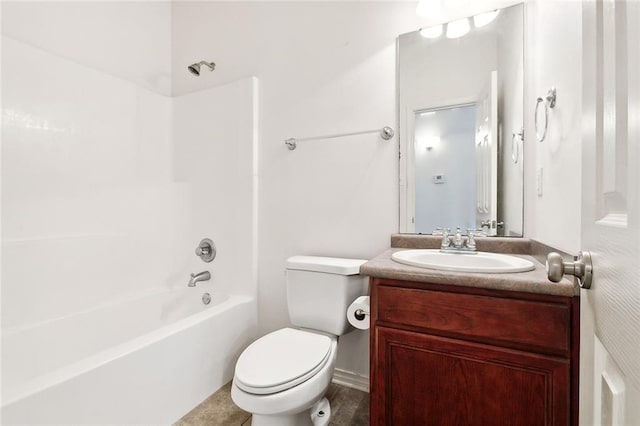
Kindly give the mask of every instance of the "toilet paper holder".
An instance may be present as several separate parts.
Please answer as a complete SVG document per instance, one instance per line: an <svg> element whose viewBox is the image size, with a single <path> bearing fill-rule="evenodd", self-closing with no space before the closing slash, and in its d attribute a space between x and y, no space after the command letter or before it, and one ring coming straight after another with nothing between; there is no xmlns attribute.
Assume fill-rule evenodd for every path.
<svg viewBox="0 0 640 426"><path fill-rule="evenodd" d="M363 330L369 329L370 325L370 300L369 296L360 296L351 303L347 309L346 316L350 324L355 328Z"/></svg>
<svg viewBox="0 0 640 426"><path fill-rule="evenodd" d="M354 313L354 317L359 321L360 321L364 320L365 316L369 316L370 314L369 312L365 311L362 309L357 309Z"/></svg>

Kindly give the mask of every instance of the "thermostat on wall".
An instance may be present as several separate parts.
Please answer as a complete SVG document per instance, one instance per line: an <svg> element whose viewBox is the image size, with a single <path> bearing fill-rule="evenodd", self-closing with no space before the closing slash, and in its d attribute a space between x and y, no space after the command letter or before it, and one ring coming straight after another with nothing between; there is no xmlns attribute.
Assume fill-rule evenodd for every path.
<svg viewBox="0 0 640 426"><path fill-rule="evenodd" d="M433 176L433 183L437 184L441 184L445 183L445 176L442 174L438 174Z"/></svg>

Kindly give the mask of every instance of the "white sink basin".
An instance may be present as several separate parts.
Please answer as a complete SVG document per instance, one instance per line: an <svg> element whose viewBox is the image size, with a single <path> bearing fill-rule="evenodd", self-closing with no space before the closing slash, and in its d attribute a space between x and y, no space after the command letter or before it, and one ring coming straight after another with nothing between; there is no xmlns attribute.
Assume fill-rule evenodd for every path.
<svg viewBox="0 0 640 426"><path fill-rule="evenodd" d="M419 249L415 250L405 250L396 252L392 254L392 259L397 262L412 266L441 270L463 272L486 273L506 273L523 272L533 270L534 266L533 262L519 257L502 254L485 252L476 252L475 254L465 253L456 253L442 252L438 249Z"/></svg>

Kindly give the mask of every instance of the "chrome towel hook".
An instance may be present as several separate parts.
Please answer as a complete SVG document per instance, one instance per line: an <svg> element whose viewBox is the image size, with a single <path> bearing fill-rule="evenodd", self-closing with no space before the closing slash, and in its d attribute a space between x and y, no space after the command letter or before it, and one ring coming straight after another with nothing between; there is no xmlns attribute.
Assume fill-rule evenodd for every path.
<svg viewBox="0 0 640 426"><path fill-rule="evenodd" d="M549 109L555 107L556 101L556 90L553 86L548 92L545 98L538 97L537 100L534 114L534 122L535 126L536 136L539 142L543 142L546 136L548 127L549 113ZM545 118L544 129L541 136L539 132L538 117L538 109L541 102L544 102L545 114Z"/></svg>

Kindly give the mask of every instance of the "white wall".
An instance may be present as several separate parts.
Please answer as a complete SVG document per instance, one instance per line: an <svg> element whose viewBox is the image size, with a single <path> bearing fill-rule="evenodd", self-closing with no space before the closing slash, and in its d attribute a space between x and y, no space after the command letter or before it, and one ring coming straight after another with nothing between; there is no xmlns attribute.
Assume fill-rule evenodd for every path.
<svg viewBox="0 0 640 426"><path fill-rule="evenodd" d="M527 3L526 42L525 129L525 235L560 249L572 252L580 251L581 172L581 63L581 2L546 0ZM548 135L543 143L537 143L534 126L534 110L537 96L544 97L551 86L557 88L557 105L550 111ZM538 196L536 190L536 174L539 168L543 168L543 194ZM544 118L541 111L540 120L542 125Z"/></svg>
<svg viewBox="0 0 640 426"><path fill-rule="evenodd" d="M2 1L2 33L33 47L39 48L57 56L106 74L131 82L140 87L160 94L169 95L171 91L170 83L171 61L171 8L169 2L155 1L120 2L112 1ZM39 67L46 68L47 63L40 63Z"/></svg>
<svg viewBox="0 0 640 426"><path fill-rule="evenodd" d="M295 151L288 151L284 144L285 138L313 136L378 128L395 123L395 39L397 35L417 28L413 3L202 3L181 2L173 4L174 68L174 93L179 94L234 79L241 74L256 75L260 81L259 315L263 333L288 324L284 275L285 260L291 255L302 254L371 258L388 248L390 235L398 230L397 139L383 141L375 134L328 140L301 142ZM337 367L368 376L368 333L354 332L341 340ZM201 59L215 60L217 71L194 79L186 70L187 65Z"/></svg>

